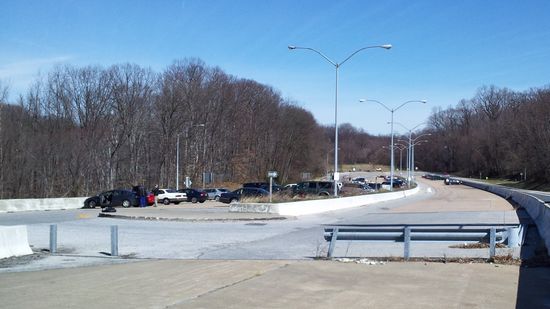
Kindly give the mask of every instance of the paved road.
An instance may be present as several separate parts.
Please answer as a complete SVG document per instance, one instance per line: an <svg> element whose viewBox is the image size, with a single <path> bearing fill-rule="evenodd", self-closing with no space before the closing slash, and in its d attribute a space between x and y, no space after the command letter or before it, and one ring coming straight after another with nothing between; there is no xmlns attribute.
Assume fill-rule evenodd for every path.
<svg viewBox="0 0 550 309"><path fill-rule="evenodd" d="M510 223L518 220L512 208L505 201L490 194L460 186L444 186L439 182L424 182L421 194L401 200L347 210L278 221L228 222L157 222L96 218L98 210L88 210L0 215L0 223L28 224L30 242L36 249L48 247L48 224L58 222L60 249L66 253L0 270L0 296L3 308L56 308L60 307L101 308L276 308L285 307L366 308L549 308L550 301L547 285L550 279L550 269L484 264L396 263L368 265L309 260L324 250L325 243L322 239L322 225L340 223L483 223ZM121 232L120 253L141 258L163 257L171 260L112 259L98 252L109 249L108 227L117 223ZM362 249L339 245L338 252L352 255ZM420 247L412 250L421 254L435 249ZM375 250L394 250L384 245ZM120 265L96 266L109 263L124 263Z"/></svg>
<svg viewBox="0 0 550 309"><path fill-rule="evenodd" d="M327 244L323 238L323 224L416 223L509 223L518 222L517 216L509 203L495 195L463 186L445 186L441 182L423 181L421 193L404 199L351 209L282 220L259 221L185 222L145 221L98 218L99 209L0 214L0 224L27 224L30 244L37 250L49 248L49 225L57 222L59 252L65 255L86 257L85 264L97 259L102 263L107 262L106 253L110 252L110 225L119 225L119 254L126 257L141 258L194 259L307 259L326 255ZM402 256L402 244L382 243L354 244L342 242L338 245L334 254L341 256ZM448 244L433 245L415 244L412 250L413 256L458 256L471 255L483 257L488 254L486 249L469 250L448 248ZM173 206L171 208L186 209L185 216L194 218L206 215L215 216L226 213L226 209L216 204ZM8 270L26 269L30 270L54 267L59 261L43 259ZM81 259L70 257L63 265L77 264ZM517 250L510 253L518 255Z"/></svg>

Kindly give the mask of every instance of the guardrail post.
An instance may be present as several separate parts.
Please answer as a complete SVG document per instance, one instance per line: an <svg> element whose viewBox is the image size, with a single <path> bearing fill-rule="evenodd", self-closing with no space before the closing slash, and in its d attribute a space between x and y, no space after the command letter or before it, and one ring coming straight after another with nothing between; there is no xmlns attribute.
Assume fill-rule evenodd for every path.
<svg viewBox="0 0 550 309"><path fill-rule="evenodd" d="M407 225L404 229L404 258L405 260L409 260L410 256L410 250L411 232L411 228L408 226Z"/></svg>
<svg viewBox="0 0 550 309"><path fill-rule="evenodd" d="M495 227L491 227L490 232L490 242L489 257L492 258L495 256L496 252L496 229Z"/></svg>
<svg viewBox="0 0 550 309"><path fill-rule="evenodd" d="M114 225L112 226L111 227L111 256L118 256L118 226Z"/></svg>
<svg viewBox="0 0 550 309"><path fill-rule="evenodd" d="M51 254L53 254L57 253L57 226L56 224L52 224L51 226L50 224L50 240L49 249Z"/></svg>
<svg viewBox="0 0 550 309"><path fill-rule="evenodd" d="M327 254L327 257L330 258L332 257L333 252L335 245L337 239L338 229L337 227L334 227L332 233Z"/></svg>
<svg viewBox="0 0 550 309"><path fill-rule="evenodd" d="M514 248L519 246L520 244L520 228L518 227L512 227L507 229L508 236L507 245L508 248Z"/></svg>

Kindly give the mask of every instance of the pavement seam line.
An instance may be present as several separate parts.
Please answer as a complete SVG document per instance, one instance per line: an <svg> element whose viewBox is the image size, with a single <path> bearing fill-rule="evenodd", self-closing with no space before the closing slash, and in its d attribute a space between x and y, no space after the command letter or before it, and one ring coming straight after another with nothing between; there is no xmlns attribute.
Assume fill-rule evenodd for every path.
<svg viewBox="0 0 550 309"><path fill-rule="evenodd" d="M181 305L191 301L225 289L230 288L253 279L258 278L268 273L282 269L287 267L291 264L286 262L286 264L264 272L259 274L255 274L248 277L240 280L208 291L193 297L188 298L174 303L169 305L165 306L166 309Z"/></svg>

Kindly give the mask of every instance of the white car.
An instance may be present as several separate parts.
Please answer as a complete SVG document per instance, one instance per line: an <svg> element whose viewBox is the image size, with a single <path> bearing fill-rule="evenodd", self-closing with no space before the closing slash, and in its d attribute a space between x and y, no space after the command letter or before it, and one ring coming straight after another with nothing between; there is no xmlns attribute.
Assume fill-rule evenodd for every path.
<svg viewBox="0 0 550 309"><path fill-rule="evenodd" d="M182 193L177 191L173 189L159 189L159 191L157 197L157 201L161 202L165 205L169 205L171 203L178 204L187 200L187 197L185 193Z"/></svg>

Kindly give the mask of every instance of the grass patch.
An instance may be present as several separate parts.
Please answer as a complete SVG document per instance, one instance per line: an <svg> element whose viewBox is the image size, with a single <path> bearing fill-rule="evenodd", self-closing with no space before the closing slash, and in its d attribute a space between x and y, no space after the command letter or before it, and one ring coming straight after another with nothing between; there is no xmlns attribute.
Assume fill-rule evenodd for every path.
<svg viewBox="0 0 550 309"><path fill-rule="evenodd" d="M516 189L533 190L541 191L550 192L550 183L530 182L520 181L516 181L505 179L493 178L495 179L479 179L479 181L485 182L491 184L500 185Z"/></svg>

